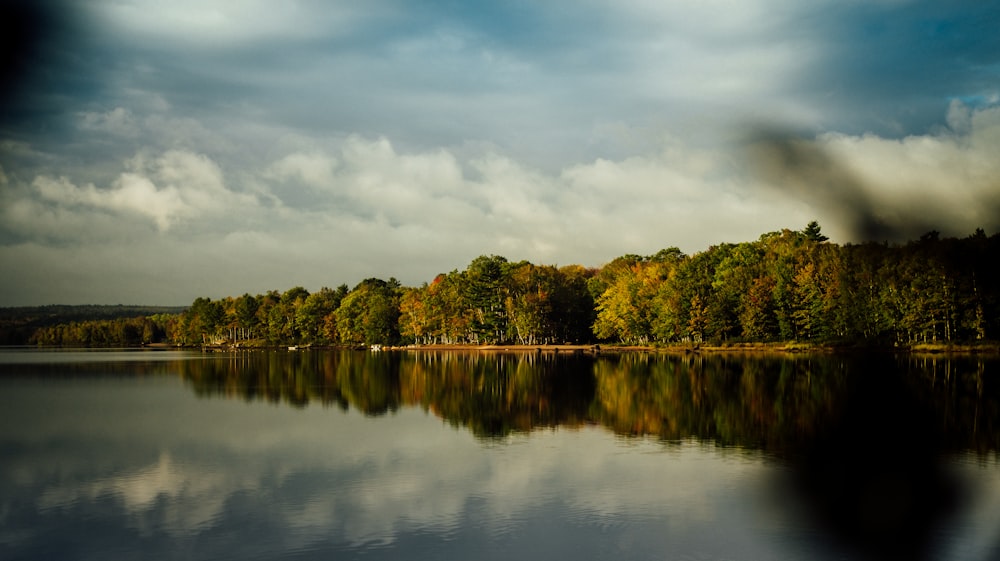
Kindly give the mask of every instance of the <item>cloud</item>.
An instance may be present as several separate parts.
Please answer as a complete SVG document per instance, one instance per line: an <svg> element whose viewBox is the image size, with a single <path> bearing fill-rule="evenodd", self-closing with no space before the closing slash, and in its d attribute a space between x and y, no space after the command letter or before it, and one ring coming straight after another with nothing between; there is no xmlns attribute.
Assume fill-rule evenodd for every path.
<svg viewBox="0 0 1000 561"><path fill-rule="evenodd" d="M0 196L0 233L11 258L74 247L119 270L112 257L152 243L165 257L202 265L221 296L276 282L278 273L248 264L270 262L295 271L279 284L354 282L368 276L396 276L416 284L488 252L543 262L597 265L623 253L651 253L667 245L695 252L717 242L754 239L761 233L818 219L837 242L865 230L881 236L988 220L990 162L972 157L989 149L987 111L994 106L1000 35L992 32L1000 13L992 3L877 2L699 2L405 3L377 0L353 7L305 1L259 10L225 0L163 4L144 0L74 4L49 0L40 8L46 27L30 37L38 63L0 113L0 165L8 179ZM740 166L747 147L732 148L747 122L758 123L759 166ZM774 193L760 186L785 182L827 187ZM859 218L845 198L872 210ZM775 160L799 159L796 170ZM254 283L235 287L228 275ZM958 198L982 210L962 210ZM176 281L195 290L178 271ZM897 193L906 182L910 198Z"/></svg>
<svg viewBox="0 0 1000 561"><path fill-rule="evenodd" d="M674 141L653 157L632 157L622 161L604 160L573 166L555 175L534 169L491 150L460 158L450 151L399 153L388 139L366 140L357 136L347 139L335 153L307 152L288 154L269 166L266 175L281 181L300 181L298 193L283 187L271 187L290 211L308 213L310 221L355 221L354 239L364 246L371 235L423 255L422 245L466 253L466 260L480 253L497 253L544 262L568 263L567 253L589 264L595 252L608 260L624 251L655 251L701 219L691 213L702 205L713 204L716 212L748 216L759 209L744 200L715 152L692 149ZM704 242L706 246L751 228L741 219L720 227ZM299 208L294 203L304 188L313 193L309 206ZM371 227L382 228L382 235L367 231ZM453 260L449 269L464 264Z"/></svg>
<svg viewBox="0 0 1000 561"><path fill-rule="evenodd" d="M136 214L151 218L161 232L167 231L177 221L220 212L226 208L255 205L253 197L234 193L225 187L221 169L207 157L189 152L174 150L153 158L141 153L126 164L130 171L122 172L109 189L101 189L91 184L77 186L65 177L54 178L42 175L35 178L31 184L42 200L60 207L78 207L105 210L128 215Z"/></svg>
<svg viewBox="0 0 1000 561"><path fill-rule="evenodd" d="M323 190L335 187L334 169L338 166L336 160L321 153L294 153L286 156L271 165L265 172L266 177L282 180L296 179L313 188Z"/></svg>
<svg viewBox="0 0 1000 561"><path fill-rule="evenodd" d="M128 92L146 92L184 115L225 128L238 119L281 125L317 134L357 134L369 138L386 136L407 149L429 150L482 140L496 143L505 154L534 167L555 171L571 162L625 154L614 138L579 144L608 122L645 127L653 120L700 118L772 99L806 57L804 45L781 36L782 29L768 22L760 5L739 11L719 4L695 10L677 4L665 9L638 3L627 8L596 1L569 11L563 6L425 6L418 12L393 2L374 2L350 11L305 3L257 12L225 2L200 3L197 11L182 3L169 6L130 2L94 6L95 16L122 47L121 66L101 69L116 90L109 102L133 108ZM754 24L740 28L731 12L751 13ZM775 99L772 110L795 106L788 99Z"/></svg>
<svg viewBox="0 0 1000 561"><path fill-rule="evenodd" d="M34 294L53 283L35 280L32 269L53 271L72 288L58 291L63 299L87 286L100 293L101 277L115 270L117 279L156 288L157 300L177 293L170 302L183 303L203 294L215 297L301 285L314 289L345 283L352 285L363 278L395 276L411 286L431 280L438 273L460 268L479 255L493 253L544 264L597 266L627 252L649 254L676 244L691 253L718 242L750 240L761 233L761 213L771 210L746 200L716 153L669 142L655 155L580 164L554 174L535 169L488 148L461 154L448 150L400 151L386 138L351 136L339 143L296 141L297 149L240 169L226 168L204 154L184 150L142 151L126 161L106 188L60 176L38 175L26 186L9 191L3 214L10 245L0 252L0 259L21 262L26 268L8 280L11 293ZM810 216L792 209L763 223L768 230L805 223ZM74 299L119 301L126 293L141 301L141 289L126 291L109 286L102 295ZM728 217L709 231L703 231L700 207ZM88 245L88 259L78 260L67 254ZM64 246L41 249L37 245L51 245L54 235Z"/></svg>
<svg viewBox="0 0 1000 561"><path fill-rule="evenodd" d="M80 128L90 131L102 132L126 138L134 138L138 136L140 131L139 127L130 111L122 107L117 107L109 111L103 112L84 112L80 114Z"/></svg>
<svg viewBox="0 0 1000 561"><path fill-rule="evenodd" d="M229 48L233 45L280 39L298 41L346 33L370 16L379 14L379 2L373 2L374 8L359 6L349 10L340 6L327 4L313 5L309 2L297 2L276 6L262 0L240 1L219 0L208 3L192 0L180 0L167 4L137 0L94 5L92 9L112 23L138 36L153 37L182 48L189 48L192 43L203 49Z"/></svg>
<svg viewBox="0 0 1000 561"><path fill-rule="evenodd" d="M171 221L178 213L184 211L184 204L175 188L159 190L146 178L131 173L122 175L113 190L99 190L92 183L79 188L64 177L54 179L43 175L36 178L33 185L43 199L65 206L84 206L121 211L131 211L146 215L154 219L158 227L162 230L168 229Z"/></svg>
<svg viewBox="0 0 1000 561"><path fill-rule="evenodd" d="M987 96L997 91L995 67L1000 63L1000 37L990 31L1000 20L1000 6L994 3L965 0L944 4L930 0L916 0L903 2L857 3L838 3L807 13L800 26L802 31L815 34L811 41L818 55L813 65L804 69L796 82L789 85L792 95L812 98L823 110L822 127L850 134L873 132L881 136L899 137L925 133L939 122L941 110L947 99L957 96Z"/></svg>

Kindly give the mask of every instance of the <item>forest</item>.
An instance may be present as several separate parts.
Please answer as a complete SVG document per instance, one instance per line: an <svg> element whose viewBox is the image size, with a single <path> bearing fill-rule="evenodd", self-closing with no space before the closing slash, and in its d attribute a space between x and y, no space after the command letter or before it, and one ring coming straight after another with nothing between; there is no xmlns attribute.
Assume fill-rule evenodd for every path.
<svg viewBox="0 0 1000 561"><path fill-rule="evenodd" d="M395 279L366 278L351 289L345 285L311 292L300 286L286 290L213 299L200 297L181 313L63 323L36 328L28 342L39 345L130 345L160 343L188 346L215 345L259 346L290 345L446 345L599 343L632 345L715 344L750 342L796 342L904 346L922 343L969 343L1000 340L1000 235L987 236L981 228L966 238L945 238L933 231L905 244L870 243L838 245L829 241L815 221L803 229L769 232L753 242L719 244L689 256L672 246L649 256L625 254L600 267L538 265L494 255L477 257L464 269L443 273L418 287L403 286Z"/></svg>
<svg viewBox="0 0 1000 561"><path fill-rule="evenodd" d="M48 338L64 339L70 344L80 346L124 346L165 339L163 328L168 317L183 312L188 306L69 305L46 305L44 306L14 307L0 308L0 345L24 345L37 335L41 334L40 328L49 328Z"/></svg>

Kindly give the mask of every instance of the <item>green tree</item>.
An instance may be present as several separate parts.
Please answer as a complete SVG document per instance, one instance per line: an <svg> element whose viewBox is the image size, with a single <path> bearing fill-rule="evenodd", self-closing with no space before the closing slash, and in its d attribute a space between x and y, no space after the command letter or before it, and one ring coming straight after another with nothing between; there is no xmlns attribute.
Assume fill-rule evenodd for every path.
<svg viewBox="0 0 1000 561"><path fill-rule="evenodd" d="M473 319L471 327L473 340L485 343L496 343L506 340L508 330L506 310L506 294L508 286L509 268L507 259L501 256L492 255L476 257L465 270L463 282L465 298L473 313Z"/></svg>
<svg viewBox="0 0 1000 561"><path fill-rule="evenodd" d="M318 292L310 294L297 306L295 313L295 324L302 341L312 343L330 343L335 342L328 328L330 319L339 307L343 297L340 291L331 289L323 286Z"/></svg>
<svg viewBox="0 0 1000 561"><path fill-rule="evenodd" d="M397 344L400 340L399 317L400 290L397 282L393 279L388 282L373 277L361 282L343 298L336 312L337 329L342 341L351 344Z"/></svg>
<svg viewBox="0 0 1000 561"><path fill-rule="evenodd" d="M805 228L802 233L807 240L815 242L826 242L829 238L821 233L821 228L817 221L811 221Z"/></svg>
<svg viewBox="0 0 1000 561"><path fill-rule="evenodd" d="M594 269L587 269L578 265L560 267L553 279L549 297L552 303L552 316L550 322L554 331L554 336L557 342L586 342L592 339L591 327L596 317L594 300L589 290L588 283L595 273Z"/></svg>
<svg viewBox="0 0 1000 561"><path fill-rule="evenodd" d="M238 339L250 339L254 337L254 331L260 323L257 314L260 304L259 300L248 293L244 293L241 297L237 298L234 307L235 314L238 330Z"/></svg>

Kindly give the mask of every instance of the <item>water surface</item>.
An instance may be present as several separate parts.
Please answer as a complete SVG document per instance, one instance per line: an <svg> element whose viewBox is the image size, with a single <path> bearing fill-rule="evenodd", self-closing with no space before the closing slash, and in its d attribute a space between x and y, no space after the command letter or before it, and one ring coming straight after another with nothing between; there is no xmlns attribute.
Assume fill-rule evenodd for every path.
<svg viewBox="0 0 1000 561"><path fill-rule="evenodd" d="M0 559L865 559L994 559L999 555L1000 473L997 463L997 362L981 358L789 357L558 356L526 354L281 352L223 354L171 351L51 352L0 351Z"/></svg>

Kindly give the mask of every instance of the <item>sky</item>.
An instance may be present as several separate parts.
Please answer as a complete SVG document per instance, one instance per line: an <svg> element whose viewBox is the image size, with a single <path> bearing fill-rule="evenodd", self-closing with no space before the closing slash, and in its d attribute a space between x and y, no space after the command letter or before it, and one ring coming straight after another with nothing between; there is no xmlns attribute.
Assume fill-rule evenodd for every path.
<svg viewBox="0 0 1000 561"><path fill-rule="evenodd" d="M187 305L198 296L214 298L302 286L311 291L378 277L417 287L439 273L464 269L476 256L494 254L538 264L599 266L623 254L650 255L670 246L691 254L817 220L833 242L906 241L933 229L956 238L1000 228L1000 2L976 0L739 0L411 1L116 0L0 0L0 306L59 304Z"/></svg>

